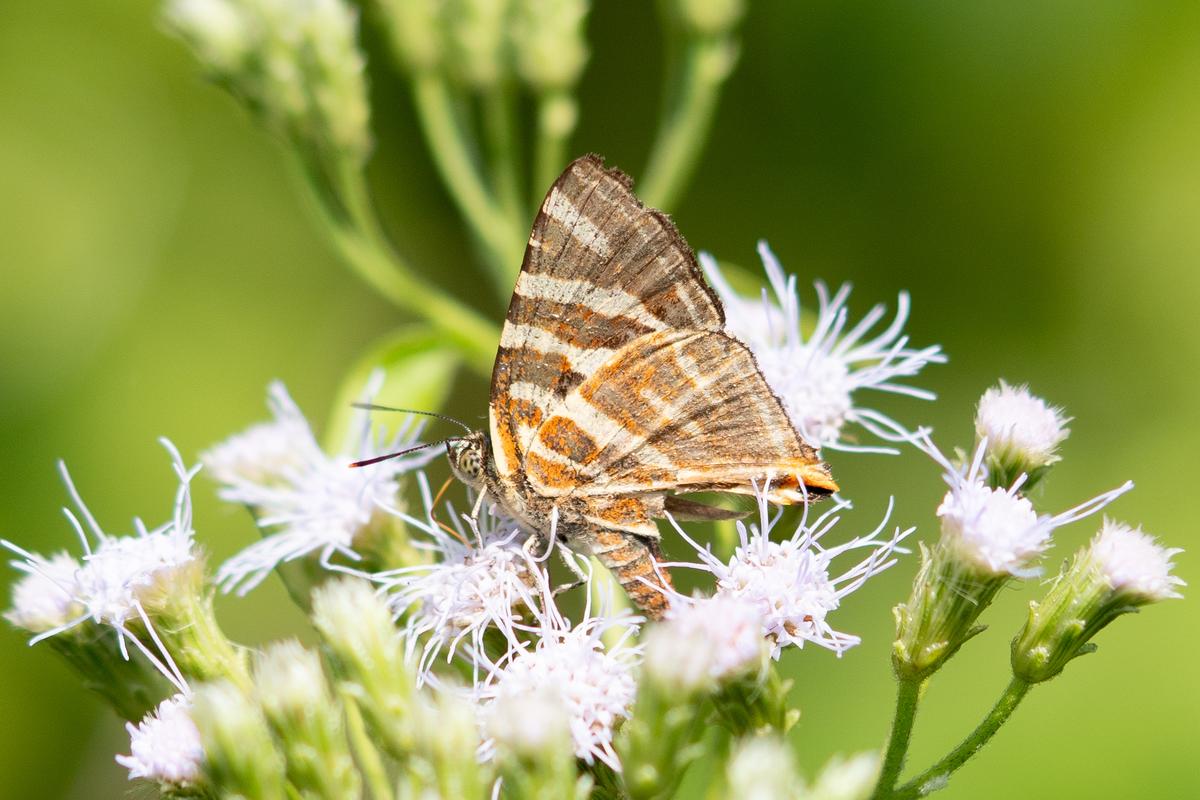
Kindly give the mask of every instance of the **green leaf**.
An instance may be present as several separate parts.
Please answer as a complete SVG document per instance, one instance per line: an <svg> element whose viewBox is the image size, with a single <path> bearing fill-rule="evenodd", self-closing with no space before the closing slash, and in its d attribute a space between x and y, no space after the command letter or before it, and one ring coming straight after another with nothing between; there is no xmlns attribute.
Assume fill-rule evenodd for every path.
<svg viewBox="0 0 1200 800"><path fill-rule="evenodd" d="M345 440L354 411L352 404L362 399L362 392L373 369L385 370L384 387L372 402L380 404L425 411L436 411L448 397L460 360L457 351L441 336L424 326L410 326L396 330L373 343L359 358L345 375L335 397L324 439L327 451L338 452Z"/></svg>

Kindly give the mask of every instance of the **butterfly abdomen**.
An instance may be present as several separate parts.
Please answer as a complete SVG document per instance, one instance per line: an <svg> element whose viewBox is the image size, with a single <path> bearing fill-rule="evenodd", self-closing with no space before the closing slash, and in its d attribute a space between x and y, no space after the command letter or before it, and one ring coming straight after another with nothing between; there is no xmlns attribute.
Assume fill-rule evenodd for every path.
<svg viewBox="0 0 1200 800"><path fill-rule="evenodd" d="M670 607L669 594L672 590L672 582L666 568L659 563L663 559L657 541L622 531L599 529L591 533L589 545L592 553L607 569L611 570L636 607L650 619L660 619Z"/></svg>

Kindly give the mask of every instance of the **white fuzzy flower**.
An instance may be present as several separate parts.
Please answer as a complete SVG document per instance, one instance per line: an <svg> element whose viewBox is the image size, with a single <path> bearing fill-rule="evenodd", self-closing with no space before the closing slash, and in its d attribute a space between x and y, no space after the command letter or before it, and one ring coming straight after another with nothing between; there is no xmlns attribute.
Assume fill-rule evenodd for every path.
<svg viewBox="0 0 1200 800"><path fill-rule="evenodd" d="M478 518L457 514L449 503L446 511L456 533L452 536L437 523L425 473L416 476L426 512L422 520L397 510L392 511L412 528L426 533L428 541L415 541L414 546L434 553L435 562L392 570L372 576L388 593L389 604L399 618L405 618L403 630L410 653L425 639L418 671L420 683L430 678L433 661L444 651L448 659L454 656L460 643L468 642L474 651L481 650L484 631L495 622L510 619L514 606L526 602L535 585L533 560L521 549L528 535L495 508L483 509Z"/></svg>
<svg viewBox="0 0 1200 800"><path fill-rule="evenodd" d="M711 598L674 598L663 622L650 628L643 637L645 672L664 686L677 687L686 692L699 690L738 674L750 671L760 665L765 655L762 614L759 604L741 596L719 595Z"/></svg>
<svg viewBox="0 0 1200 800"><path fill-rule="evenodd" d="M897 441L903 428L894 420L857 402L856 393L868 389L933 400L933 393L897 383L897 379L916 376L927 364L946 362L940 347L911 348L902 330L909 311L909 295L900 293L895 318L886 328L871 337L870 332L886 313L884 305L875 305L858 323L848 328L847 298L851 288L844 284L832 297L823 283L815 283L819 303L815 325L805 338L795 276L786 274L764 241L757 246L775 299L764 290L761 299L744 298L733 290L710 255L702 253L699 260L726 308L726 329L749 346L773 391L779 396L789 416L805 440L818 447L857 451L896 452L890 448L861 447L848 444L843 430L847 424L855 424L884 439Z"/></svg>
<svg viewBox="0 0 1200 800"><path fill-rule="evenodd" d="M249 507L266 536L229 560L218 569L217 579L224 590L245 594L264 580L278 564L317 553L325 567L336 553L357 561L360 557L354 549L355 539L383 512L382 506L394 502L399 489L398 476L436 456L435 449L357 469L348 467L350 461L411 446L417 435L408 424L389 442L373 435L369 411L357 410L355 422L339 454L329 455L322 450L304 416L279 381L270 385L268 403L274 421L256 425L202 454L202 461L221 484L220 498ZM371 379L364 395L369 398L379 390L380 374Z"/></svg>
<svg viewBox="0 0 1200 800"><path fill-rule="evenodd" d="M493 701L486 718L485 735L498 747L522 757L536 758L541 755L559 751L564 741L571 739L570 722L566 706L558 696L544 693L536 688L523 696L515 691L502 694Z"/></svg>
<svg viewBox="0 0 1200 800"><path fill-rule="evenodd" d="M65 631L89 619L117 630L122 654L128 657L126 645L131 642L148 657L157 669L181 691L186 691L186 683L159 639L145 607L145 600L172 583L196 564L193 537L190 482L201 467L186 468L178 451L168 440L160 439L173 458L173 467L180 482L176 495L172 520L152 530L136 517L133 522L136 534L132 536L114 536L104 532L79 495L63 463L59 462L59 469L76 509L95 539L94 547L75 514L66 508L64 512L74 527L85 552L81 564L68 581L65 571L58 576L43 571L39 574L71 594L71 604L81 609L77 615L43 631L31 640L31 644ZM3 545L24 557L25 561L19 568L27 572L37 572L45 560L4 540ZM152 650L127 628L131 620L143 624L158 651Z"/></svg>
<svg viewBox="0 0 1200 800"><path fill-rule="evenodd" d="M1165 548L1158 544L1154 537L1124 524L1106 519L1090 546L1089 557L1098 567L1112 589L1119 594L1131 597L1137 602L1148 603L1181 596L1176 587L1186 585L1182 579L1171 574L1173 567L1172 558L1183 551L1179 548Z"/></svg>
<svg viewBox="0 0 1200 800"><path fill-rule="evenodd" d="M834 630L827 621L828 614L839 607L842 598L858 589L869 578L894 565L900 542L915 529L896 530L889 539L879 538L891 513L891 507L877 528L868 534L827 549L819 541L839 522L838 513L850 505L840 500L810 524L807 512L792 537L774 542L769 537L780 515L777 511L773 518L763 490L758 492L759 522L749 528L738 522L740 544L727 562L720 561L708 547L701 547L676 525L676 529L698 551L704 569L716 576L716 597L736 598L756 606L760 615L762 631L772 646L772 658L778 658L786 645L811 642L840 654L862 641L856 636ZM832 573L832 561L845 552L865 548L871 552L866 558L835 577Z"/></svg>
<svg viewBox="0 0 1200 800"><path fill-rule="evenodd" d="M785 742L770 736L744 737L738 742L726 766L728 786L728 796L745 800L786 800L799 797L802 784L796 770L792 750Z"/></svg>
<svg viewBox="0 0 1200 800"><path fill-rule="evenodd" d="M65 552L61 552L47 559L32 553L30 559L10 562L15 568L27 574L14 585L12 606L5 616L12 624L37 635L62 626L81 615L82 609L76 598L75 578L80 566L79 562Z"/></svg>
<svg viewBox="0 0 1200 800"><path fill-rule="evenodd" d="M1061 409L1049 405L1042 399L1031 394L1026 386L1011 387L1002 380L998 387L988 389L979 400L975 423L978 440L988 440L989 456L998 463L1014 465L1013 474L1028 473L1056 462L1058 445L1069 435L1068 422Z"/></svg>
<svg viewBox="0 0 1200 800"><path fill-rule="evenodd" d="M148 779L178 786L195 782L200 778L204 754L200 734L189 713L189 701L182 695L176 695L159 704L155 711L146 715L138 725L127 723L126 727L130 735L130 755L117 755L115 761L128 769L130 779Z"/></svg>
<svg viewBox="0 0 1200 800"><path fill-rule="evenodd" d="M484 731L493 728L492 716L513 707L508 698L523 698L535 693L554 699L566 709L575 755L591 764L597 759L616 770L621 768L613 746L614 724L628 715L637 691L632 672L640 650L626 644L635 618L592 615L589 602L581 622L574 626L555 607L547 573L539 569L537 579L541 603L530 602L536 625L526 625L513 619L505 632L509 639L509 652L493 663L480 652L473 654L486 675L475 689ZM623 634L616 642L606 646L602 635L611 628L624 628ZM482 746L482 755L490 756L496 743L488 739ZM530 643L525 636L517 636L517 631L534 634L535 641Z"/></svg>
<svg viewBox="0 0 1200 800"><path fill-rule="evenodd" d="M252 34L243 15L235 5L227 0L170 0L164 7L164 19L168 25L187 39L197 51L198 56L213 69L222 74L229 73L239 68L252 43Z"/></svg>
<svg viewBox="0 0 1200 800"><path fill-rule="evenodd" d="M987 439L981 441L965 471L955 467L932 442L927 431L920 431L913 439L914 444L931 456L943 467L945 480L950 488L937 511L943 533L957 555L975 570L992 577L1007 574L1025 578L1038 573L1033 564L1049 545L1054 530L1098 511L1134 487L1131 481L1057 515L1038 515L1029 501L1019 493L1025 481L1023 475L1008 489L990 488L984 483L983 462L988 446Z"/></svg>

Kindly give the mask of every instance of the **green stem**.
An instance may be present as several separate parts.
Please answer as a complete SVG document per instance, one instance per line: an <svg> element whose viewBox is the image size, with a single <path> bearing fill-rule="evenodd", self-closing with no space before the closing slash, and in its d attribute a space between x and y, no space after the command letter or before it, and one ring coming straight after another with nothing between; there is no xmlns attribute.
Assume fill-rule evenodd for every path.
<svg viewBox="0 0 1200 800"><path fill-rule="evenodd" d="M340 694L346 717L348 737L370 793L373 800L392 800L393 794L382 757L372 742L367 732L356 698L350 693L343 689Z"/></svg>
<svg viewBox="0 0 1200 800"><path fill-rule="evenodd" d="M418 116L432 157L445 185L481 244L497 290L502 301L508 299L525 244L524 228L507 217L502 208L490 194L474 162L468 133L455 114L453 98L445 79L436 73L426 72L414 76L413 89Z"/></svg>
<svg viewBox="0 0 1200 800"><path fill-rule="evenodd" d="M539 208L551 185L566 166L568 141L576 125L577 108L575 100L568 92L560 90L544 91L538 98L537 119L537 135L534 153L534 168L531 198L534 208Z"/></svg>
<svg viewBox="0 0 1200 800"><path fill-rule="evenodd" d="M896 800L913 800L929 794L945 786L950 776L982 748L1008 719L1033 686L1015 675L999 699L985 718L967 738L946 756L916 777L894 791L892 797Z"/></svg>
<svg viewBox="0 0 1200 800"><path fill-rule="evenodd" d="M422 318L462 352L467 363L482 376L490 375L498 333L495 326L473 310L445 294L413 270L391 247L374 213L361 168L347 163L337 173L335 186L330 187L322 174L314 172L312 165L303 162L306 180L330 239L345 262L369 285L394 304Z"/></svg>
<svg viewBox="0 0 1200 800"><path fill-rule="evenodd" d="M652 148L644 174L640 182L640 193L646 204L658 208L671 208L692 171L709 131L722 84L732 66L735 46L730 39L697 38L687 42L682 51L682 67L669 72L679 78L674 101L670 103Z"/></svg>
<svg viewBox="0 0 1200 800"><path fill-rule="evenodd" d="M925 683L924 679L906 679L902 678L898 680L896 705L892 727L883 762L872 800L883 800L892 796L892 791L903 767L910 741L919 702Z"/></svg>
<svg viewBox="0 0 1200 800"><path fill-rule="evenodd" d="M488 140L491 181L498 201L505 215L511 220L521 220L524 215L521 203L521 191L519 179L520 159L517 144L514 104L515 100L513 88L508 83L502 83L487 90L482 97L484 126Z"/></svg>

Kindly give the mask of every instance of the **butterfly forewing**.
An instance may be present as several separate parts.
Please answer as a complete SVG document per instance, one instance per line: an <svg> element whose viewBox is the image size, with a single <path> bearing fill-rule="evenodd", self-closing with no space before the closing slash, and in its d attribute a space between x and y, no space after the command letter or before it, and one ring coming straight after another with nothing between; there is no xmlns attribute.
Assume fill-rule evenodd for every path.
<svg viewBox="0 0 1200 800"><path fill-rule="evenodd" d="M493 449L500 475L516 474L538 428L561 408L568 395L628 343L658 330L720 330L724 322L719 302L703 279L690 250L665 214L643 207L630 190L628 179L617 170L606 170L598 157L588 156L575 161L552 186L535 221L504 326L492 380L490 421Z"/></svg>

